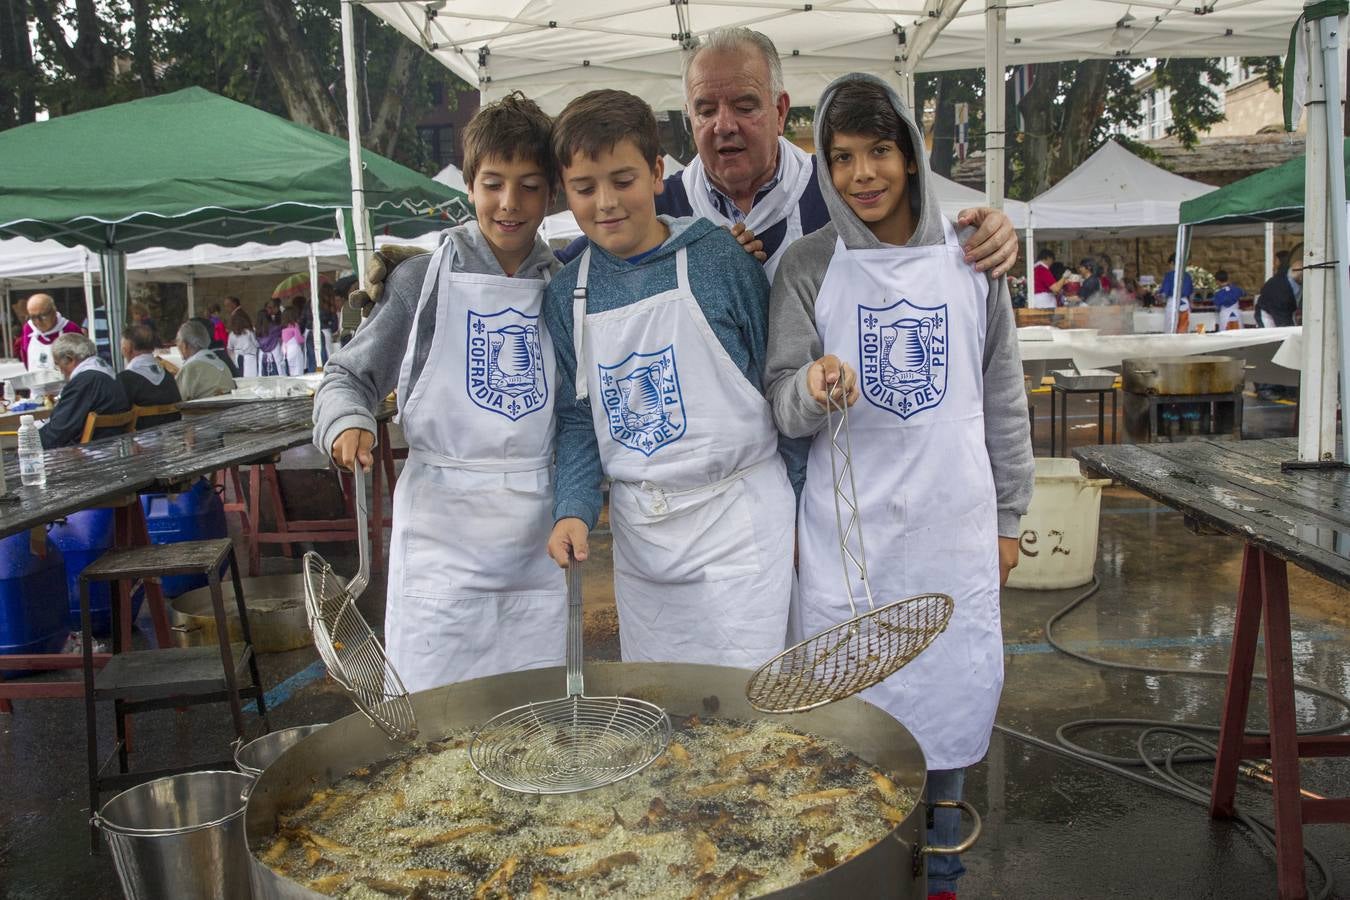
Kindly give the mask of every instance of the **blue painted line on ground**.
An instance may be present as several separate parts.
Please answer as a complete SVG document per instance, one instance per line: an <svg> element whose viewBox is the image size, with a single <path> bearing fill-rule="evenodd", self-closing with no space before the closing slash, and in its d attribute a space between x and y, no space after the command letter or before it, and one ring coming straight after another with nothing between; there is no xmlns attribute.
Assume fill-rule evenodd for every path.
<svg viewBox="0 0 1350 900"><path fill-rule="evenodd" d="M273 710L291 698L297 691L324 676L326 671L325 666L322 660L318 660L281 682L265 694L267 709ZM247 712L256 713L256 703L251 702L244 708Z"/></svg>
<svg viewBox="0 0 1350 900"><path fill-rule="evenodd" d="M1137 649L1148 650L1217 647L1227 647L1231 645L1232 635L1205 635L1190 637L1162 637L1079 641L1067 640L1062 642L1067 648L1081 652L1117 649ZM1005 655L1023 655L1053 653L1059 652L1047 642L1004 645ZM1327 632L1319 632L1295 636L1299 640L1344 640L1346 635Z"/></svg>

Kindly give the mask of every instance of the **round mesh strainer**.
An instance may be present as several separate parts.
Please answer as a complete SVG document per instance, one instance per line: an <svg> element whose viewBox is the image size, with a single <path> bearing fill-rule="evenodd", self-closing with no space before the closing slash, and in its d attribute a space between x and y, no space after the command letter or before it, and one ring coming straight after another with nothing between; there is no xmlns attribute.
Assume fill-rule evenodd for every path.
<svg viewBox="0 0 1350 900"><path fill-rule="evenodd" d="M800 712L846 698L883 681L922 652L948 626L954 607L952 597L937 593L919 595L876 607L868 575L861 520L852 468L847 406L830 391L827 404L827 426L831 444L830 457L837 531L846 593L852 618L785 650L759 668L747 683L746 696L753 707L764 713ZM859 615L853 589L854 572L863 586L868 611Z"/></svg>
<svg viewBox="0 0 1350 900"><path fill-rule="evenodd" d="M671 724L664 710L649 702L627 697L585 697L582 670L582 612L580 563L572 559L568 571L567 696L512 708L492 718L474 736L468 749L473 768L487 780L509 790L526 793L561 794L587 790L611 784L636 774L663 754L671 737Z"/></svg>
<svg viewBox="0 0 1350 900"><path fill-rule="evenodd" d="M365 476L359 464L353 472L358 534L359 567L355 577L345 582L338 577L329 563L313 551L306 553L303 560L305 600L309 623L316 647L331 676L370 720L394 739L410 740L417 735L416 719L408 695L397 673L389 663L382 646L355 604L367 585L369 574L369 524L365 491Z"/></svg>

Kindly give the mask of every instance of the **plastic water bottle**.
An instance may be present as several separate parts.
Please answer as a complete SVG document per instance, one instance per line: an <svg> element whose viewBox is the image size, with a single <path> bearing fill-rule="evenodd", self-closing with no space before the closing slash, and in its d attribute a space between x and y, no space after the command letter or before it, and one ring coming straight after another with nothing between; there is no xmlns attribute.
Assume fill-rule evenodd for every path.
<svg viewBox="0 0 1350 900"><path fill-rule="evenodd" d="M22 483L26 486L44 486L46 481L44 453L37 426L32 415L22 415L18 432L18 450Z"/></svg>

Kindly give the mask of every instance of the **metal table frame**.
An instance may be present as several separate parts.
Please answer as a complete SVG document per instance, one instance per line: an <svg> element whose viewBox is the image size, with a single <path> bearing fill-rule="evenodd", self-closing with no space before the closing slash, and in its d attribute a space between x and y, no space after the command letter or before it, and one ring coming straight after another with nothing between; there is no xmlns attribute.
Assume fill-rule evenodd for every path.
<svg viewBox="0 0 1350 900"><path fill-rule="evenodd" d="M1068 394L1098 394L1098 444L1105 444L1105 395L1110 392L1112 401L1111 444L1118 443L1118 428L1119 418L1118 403L1119 391L1116 387L1102 388L1068 388L1058 384L1051 384L1050 443L1050 456L1054 458L1057 454L1058 421L1063 420L1063 450L1067 452L1069 440L1068 415ZM1062 411L1058 419L1056 413L1057 399Z"/></svg>

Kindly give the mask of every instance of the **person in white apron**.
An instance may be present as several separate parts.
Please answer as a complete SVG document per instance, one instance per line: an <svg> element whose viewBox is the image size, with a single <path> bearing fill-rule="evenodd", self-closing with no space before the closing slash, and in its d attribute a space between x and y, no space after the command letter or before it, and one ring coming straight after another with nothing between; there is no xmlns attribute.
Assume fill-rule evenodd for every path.
<svg viewBox="0 0 1350 900"><path fill-rule="evenodd" d="M896 717L919 740L929 771L928 799L959 798L964 769L986 754L1003 681L1003 650L999 602L1000 580L1016 561L1018 521L1030 497L1033 466L1012 311L1004 281L994 284L965 264L955 230L941 213L928 181L921 137L902 101L880 79L851 74L827 87L816 116L820 169L831 173L832 185L822 184L834 225L802 241L784 261L771 303L768 390L779 427L790 436L814 434L799 514L798 620L803 637L821 632L849 618L845 578L854 596L866 595L854 569L844 570L840 554L828 431L824 429L826 389L850 395L851 457L873 594L880 604L931 591L952 595L956 607L948 628L917 659L861 696ZM953 898L962 869L958 858L938 856L929 863L929 895ZM954 844L952 818L938 812L936 842ZM806 365L775 362L806 359Z"/></svg>
<svg viewBox="0 0 1350 900"><path fill-rule="evenodd" d="M549 200L552 174L548 166L549 119L531 102L514 95L481 109L466 131L466 171L477 220L448 230L436 253L408 261L389 277L383 299L349 344L331 356L315 400L315 443L342 466L370 465L375 426L371 412L395 385L409 457L394 491L385 627L386 651L409 691L518 670L561 665L565 654L566 594L564 575L544 552L553 520L554 350L540 317L544 288L557 263L537 232ZM533 144L519 141L522 132L533 136Z"/></svg>
<svg viewBox="0 0 1350 900"><path fill-rule="evenodd" d="M259 346L250 318L242 308L236 308L231 315L229 324L230 332L227 344L227 352L234 361L241 377L250 378L257 377L259 373L258 360Z"/></svg>
<svg viewBox="0 0 1350 900"><path fill-rule="evenodd" d="M1043 247L1038 253L1036 262L1033 268L1032 283L1027 286L1030 292L1028 296L1028 307L1034 309L1055 309L1058 305L1058 297L1069 277L1067 270L1064 276L1056 281L1050 267L1055 261L1054 251Z"/></svg>
<svg viewBox="0 0 1350 900"><path fill-rule="evenodd" d="M568 265L549 288L545 312L559 357L557 522L549 547L556 562L565 563L569 547L581 557L599 513L601 475L611 479L609 503L621 653L624 661L670 661L756 668L784 648L792 573L793 496L769 409L759 386L764 347L767 286L762 270L723 229L709 221L658 217L654 208L662 171L655 118L643 100L620 90L593 91L571 102L555 122L554 145L570 207L590 242L578 260Z"/></svg>
<svg viewBox="0 0 1350 900"><path fill-rule="evenodd" d="M20 351L27 370L33 372L41 370L55 373L59 371L51 350L52 345L63 333L83 333L78 325L63 317L57 309L53 297L44 293L31 295L27 302L28 319L24 324L20 341Z"/></svg>

